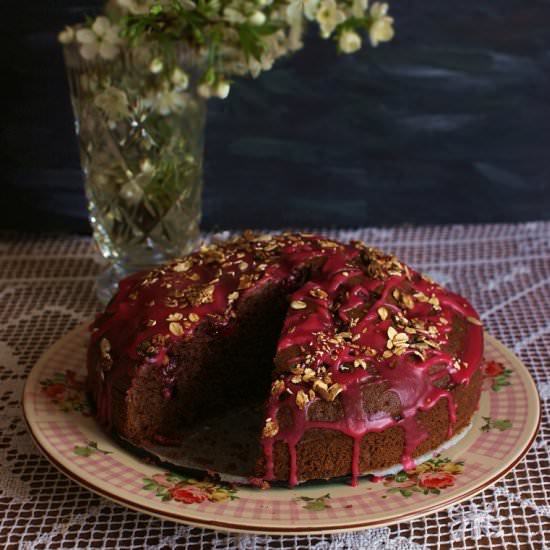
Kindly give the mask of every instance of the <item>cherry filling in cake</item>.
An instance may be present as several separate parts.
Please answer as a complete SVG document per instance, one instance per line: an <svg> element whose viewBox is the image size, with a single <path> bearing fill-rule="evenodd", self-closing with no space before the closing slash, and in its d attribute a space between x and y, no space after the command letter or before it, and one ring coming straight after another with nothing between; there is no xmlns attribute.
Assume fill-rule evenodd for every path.
<svg viewBox="0 0 550 550"><path fill-rule="evenodd" d="M88 357L88 386L96 407L98 420L109 430L137 445L177 442L180 431L201 419L246 405L262 404L264 416L255 475L269 481L287 481L291 486L303 481L352 475L354 483L361 474L394 466L413 467L415 458L437 448L469 425L479 400L482 378L480 369L483 341L480 318L464 298L448 291L394 258L359 242L347 244L308 234L257 235L246 233L227 242L202 247L198 252L121 281L118 292L93 325Z"/></svg>

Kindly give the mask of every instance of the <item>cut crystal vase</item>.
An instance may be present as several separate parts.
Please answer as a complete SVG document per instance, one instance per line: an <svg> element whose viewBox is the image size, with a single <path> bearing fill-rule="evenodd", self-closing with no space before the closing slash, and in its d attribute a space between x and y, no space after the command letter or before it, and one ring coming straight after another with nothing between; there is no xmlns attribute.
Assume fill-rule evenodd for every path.
<svg viewBox="0 0 550 550"><path fill-rule="evenodd" d="M155 46L125 47L112 59L83 59L76 43L65 45L64 50L89 213L94 238L101 254L110 266L98 279L98 297L105 303L117 289L118 280L124 276L189 252L197 243L200 223L204 134L206 101L197 94L198 80L204 65L204 59L198 54L183 47L161 50Z"/></svg>

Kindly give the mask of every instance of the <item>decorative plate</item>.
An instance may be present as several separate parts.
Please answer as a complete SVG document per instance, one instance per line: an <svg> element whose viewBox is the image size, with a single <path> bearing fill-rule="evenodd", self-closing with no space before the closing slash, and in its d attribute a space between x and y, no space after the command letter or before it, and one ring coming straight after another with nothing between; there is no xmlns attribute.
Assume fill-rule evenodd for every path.
<svg viewBox="0 0 550 550"><path fill-rule="evenodd" d="M275 487L268 490L223 482L215 475L199 481L181 473L171 472L145 462L121 446L103 432L90 415L83 388L87 339L87 329L83 324L58 341L37 363L28 377L23 396L23 411L31 434L39 448L52 464L79 484L100 495L133 509L178 522L224 530L274 534L324 533L378 526L411 519L434 512L473 496L501 478L524 456L536 435L540 419L540 403L535 385L528 371L518 358L493 337L486 335L484 374L484 390L472 428L457 444L413 470L379 478L362 478L356 488L342 481L301 486L294 489Z"/></svg>

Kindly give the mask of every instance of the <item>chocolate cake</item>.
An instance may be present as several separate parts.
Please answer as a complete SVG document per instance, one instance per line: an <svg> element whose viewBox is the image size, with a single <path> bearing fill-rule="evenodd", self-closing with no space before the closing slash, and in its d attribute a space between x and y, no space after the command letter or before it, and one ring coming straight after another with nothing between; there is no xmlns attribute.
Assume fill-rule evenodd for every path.
<svg viewBox="0 0 550 550"><path fill-rule="evenodd" d="M384 469L399 463L410 469L415 458L435 449L468 426L478 405L482 378L480 368L483 344L481 324L476 313L464 298L448 291L394 258L360 242L342 243L311 234L245 235L226 242L204 246L189 256L122 280L117 294L93 324L88 356L88 387L97 408L97 418L108 429L140 447L148 442L169 443L177 439L180 430L207 416L244 405L262 403L266 421L259 437L257 471L250 474L295 485L301 481L351 475L354 483L362 473Z"/></svg>

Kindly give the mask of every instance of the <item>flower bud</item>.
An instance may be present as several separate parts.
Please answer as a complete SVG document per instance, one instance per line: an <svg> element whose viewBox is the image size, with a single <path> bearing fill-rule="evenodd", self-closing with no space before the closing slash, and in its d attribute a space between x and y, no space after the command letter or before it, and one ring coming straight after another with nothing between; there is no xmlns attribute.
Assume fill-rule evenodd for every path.
<svg viewBox="0 0 550 550"><path fill-rule="evenodd" d="M75 39L75 32L73 28L66 25L65 29L58 34L58 38L59 42L63 44L67 44L72 43Z"/></svg>
<svg viewBox="0 0 550 550"><path fill-rule="evenodd" d="M156 74L160 73L163 69L163 63L161 59L160 58L156 58L152 60L152 61L149 68L152 73Z"/></svg>
<svg viewBox="0 0 550 550"><path fill-rule="evenodd" d="M361 38L356 32L352 31L345 31L340 35L339 42L339 46L342 52L347 53L352 53L360 49L362 43Z"/></svg>
<svg viewBox="0 0 550 550"><path fill-rule="evenodd" d="M229 94L230 90L230 86L229 82L221 80L216 84L215 91L215 95L221 99L225 99Z"/></svg>
<svg viewBox="0 0 550 550"><path fill-rule="evenodd" d="M251 24L256 26L260 26L264 24L266 20L266 17L264 13L258 10L253 13L253 14L249 16L248 20Z"/></svg>

